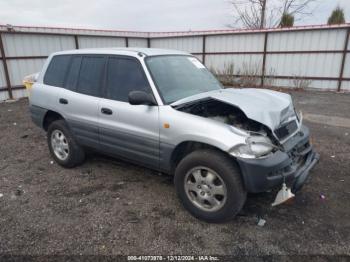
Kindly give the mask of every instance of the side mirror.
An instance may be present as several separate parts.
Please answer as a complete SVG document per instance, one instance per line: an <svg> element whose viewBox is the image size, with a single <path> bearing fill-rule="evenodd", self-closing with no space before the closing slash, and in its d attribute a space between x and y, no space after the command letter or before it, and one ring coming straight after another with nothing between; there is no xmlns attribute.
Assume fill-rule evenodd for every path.
<svg viewBox="0 0 350 262"><path fill-rule="evenodd" d="M157 104L153 96L150 94L143 91L131 91L128 96L129 102L132 105L151 105L149 106L155 105Z"/></svg>

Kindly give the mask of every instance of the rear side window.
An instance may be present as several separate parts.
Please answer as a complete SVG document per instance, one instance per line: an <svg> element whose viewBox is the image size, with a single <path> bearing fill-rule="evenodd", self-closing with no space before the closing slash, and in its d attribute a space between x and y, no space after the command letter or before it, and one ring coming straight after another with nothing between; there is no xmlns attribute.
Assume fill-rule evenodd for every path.
<svg viewBox="0 0 350 262"><path fill-rule="evenodd" d="M105 62L105 57L99 56L96 57L92 56L87 56L82 58L79 75L77 88L77 92L88 95L95 96L99 96L101 92L101 82L104 70Z"/></svg>
<svg viewBox="0 0 350 262"><path fill-rule="evenodd" d="M67 72L70 62L71 56L69 55L58 55L53 57L49 65L44 77L44 84L59 87L63 87L65 76Z"/></svg>
<svg viewBox="0 0 350 262"><path fill-rule="evenodd" d="M81 56L73 56L71 60L71 64L68 72L65 84L65 88L71 90L71 91L75 91L78 80L80 67L82 58Z"/></svg>
<svg viewBox="0 0 350 262"><path fill-rule="evenodd" d="M131 91L144 91L151 94L151 90L142 68L138 61L132 59L116 57L111 57L108 62L107 77L107 98L115 100L124 102L128 102L128 96Z"/></svg>

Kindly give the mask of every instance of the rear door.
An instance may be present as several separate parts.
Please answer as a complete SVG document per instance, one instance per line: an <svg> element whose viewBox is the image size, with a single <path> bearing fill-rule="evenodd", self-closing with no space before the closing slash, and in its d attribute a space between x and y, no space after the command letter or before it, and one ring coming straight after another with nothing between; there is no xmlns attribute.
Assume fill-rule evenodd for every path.
<svg viewBox="0 0 350 262"><path fill-rule="evenodd" d="M60 109L75 137L78 141L82 145L94 148L98 148L99 144L98 127L98 116L99 104L102 91L103 79L106 61L106 57L101 55L74 55L71 59L70 67L66 77L64 87L59 94L58 99L60 105Z"/></svg>
<svg viewBox="0 0 350 262"><path fill-rule="evenodd" d="M129 104L128 99L129 92L138 90L152 93L150 86L140 63L136 58L121 56L112 56L108 58L106 74L106 89L104 95L100 102L99 117L100 148L104 151L112 154L152 168L159 168L159 141L158 106L136 105Z"/></svg>

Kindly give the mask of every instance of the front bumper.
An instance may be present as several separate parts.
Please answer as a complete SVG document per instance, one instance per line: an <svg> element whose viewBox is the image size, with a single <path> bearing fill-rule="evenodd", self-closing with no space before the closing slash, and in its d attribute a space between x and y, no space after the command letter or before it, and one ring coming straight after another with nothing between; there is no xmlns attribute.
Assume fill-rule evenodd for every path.
<svg viewBox="0 0 350 262"><path fill-rule="evenodd" d="M303 126L298 134L288 140L284 145L285 151L277 151L267 158L259 159L250 159L236 158L240 166L246 190L252 193L264 192L281 185L284 181L291 188L293 193L301 189L302 186L308 178L310 170L315 166L319 159L319 154L316 153L309 142L309 131L307 127Z"/></svg>

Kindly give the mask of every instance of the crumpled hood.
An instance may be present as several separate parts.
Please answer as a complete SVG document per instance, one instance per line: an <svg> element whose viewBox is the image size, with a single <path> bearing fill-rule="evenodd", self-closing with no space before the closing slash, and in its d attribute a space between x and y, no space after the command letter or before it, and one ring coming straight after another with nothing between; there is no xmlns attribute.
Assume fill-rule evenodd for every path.
<svg viewBox="0 0 350 262"><path fill-rule="evenodd" d="M245 113L247 117L263 124L270 128L271 130L275 130L282 123L295 114L291 96L287 94L271 90L250 88L238 89L229 88L225 89L217 90L199 94L180 100L171 105L177 105L205 98L212 98L235 106L241 109Z"/></svg>

